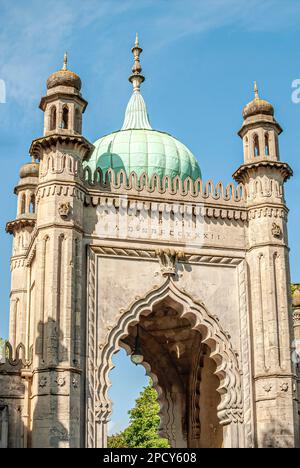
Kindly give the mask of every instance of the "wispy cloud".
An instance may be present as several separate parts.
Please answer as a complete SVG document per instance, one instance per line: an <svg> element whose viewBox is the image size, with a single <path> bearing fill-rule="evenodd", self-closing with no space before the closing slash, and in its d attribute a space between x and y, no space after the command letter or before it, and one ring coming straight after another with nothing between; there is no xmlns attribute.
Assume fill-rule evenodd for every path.
<svg viewBox="0 0 300 468"><path fill-rule="evenodd" d="M49 0L45 2L34 0L9 2L2 0L0 4L1 11L0 54L0 78L6 80L8 99L16 101L21 107L36 104L37 94L42 92L47 75L59 66L58 58L62 56L64 49L72 48L83 33L90 42L90 56L96 59L89 65L91 74L95 69L103 71L104 79L108 79L112 69L107 70L112 52L116 46L115 39L121 31L130 28L139 27L147 36L153 52L189 36L206 33L221 28L228 27L250 31L272 31L292 27L297 24L300 12L300 3L296 0L286 0L283 7L282 0L212 0L143 0L139 2L132 0L90 0L84 1ZM79 51L80 60L84 60ZM95 51L97 47L97 58Z"/></svg>
<svg viewBox="0 0 300 468"><path fill-rule="evenodd" d="M279 31L299 25L300 3L296 0L286 0L283 7L282 0L266 0L263 2L260 0L215 0L211 1L203 0L188 0L184 2L180 1L173 1L171 6L165 2L162 2L164 9L164 14L158 15L154 22L156 31L160 31L164 33L164 39L161 33L155 47L160 48L188 36L200 34L226 27L230 27L234 30L242 30L250 32L271 31Z"/></svg>
<svg viewBox="0 0 300 468"><path fill-rule="evenodd" d="M0 57L0 78L7 81L9 98L18 101L22 106L32 101L46 76L49 69L55 58L62 57L65 49L71 46L74 39L80 37L81 31L87 29L94 23L101 25L102 35L104 30L103 26L108 19L117 18L133 6L133 0L118 2L90 0L86 2L75 0L71 2L52 0L45 2L38 0L32 0L25 3L17 1L12 4L3 3L1 10ZM61 65L56 63L56 67Z"/></svg>

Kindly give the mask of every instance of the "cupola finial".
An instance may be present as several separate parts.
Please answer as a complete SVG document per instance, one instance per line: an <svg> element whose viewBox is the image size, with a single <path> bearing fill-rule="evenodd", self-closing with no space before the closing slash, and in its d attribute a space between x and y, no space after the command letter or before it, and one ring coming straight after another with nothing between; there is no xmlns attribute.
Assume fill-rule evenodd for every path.
<svg viewBox="0 0 300 468"><path fill-rule="evenodd" d="M68 60L67 53L66 51L64 54L64 61L62 70L67 70L67 64Z"/></svg>
<svg viewBox="0 0 300 468"><path fill-rule="evenodd" d="M134 48L133 46L132 51L134 58L134 64L132 68L132 70L133 74L129 77L129 81L132 83L134 92L140 92L140 84L144 82L145 78L141 73L142 72L142 68L140 62L140 54L141 54L143 50L139 45L139 41L138 34L137 32Z"/></svg>
<svg viewBox="0 0 300 468"><path fill-rule="evenodd" d="M259 96L257 83L258 82L254 81L254 91L255 99L259 99Z"/></svg>

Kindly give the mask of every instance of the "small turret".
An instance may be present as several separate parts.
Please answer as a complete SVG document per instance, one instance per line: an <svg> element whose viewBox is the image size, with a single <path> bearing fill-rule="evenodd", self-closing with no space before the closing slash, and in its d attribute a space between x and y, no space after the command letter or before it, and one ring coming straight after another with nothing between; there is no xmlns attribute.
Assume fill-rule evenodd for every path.
<svg viewBox="0 0 300 468"><path fill-rule="evenodd" d="M257 83L255 81L254 86L254 99L244 107L243 114L244 122L238 134L243 139L244 153L244 162L247 163L258 160L256 158L279 161L280 157L279 153L278 136L282 133L282 129L274 117L274 109L271 103L260 98L258 91Z"/></svg>
<svg viewBox="0 0 300 468"><path fill-rule="evenodd" d="M30 241L32 231L35 225L36 217L36 191L39 180L39 165L32 157L32 161L22 166L20 170L20 179L14 191L18 198L16 219L7 223L6 227L6 231L14 235L14 244L13 249L14 255L19 254L19 255L25 253Z"/></svg>
<svg viewBox="0 0 300 468"><path fill-rule="evenodd" d="M64 61L62 69L50 75L47 81L47 94L41 99L40 108L45 112L44 129L44 135L59 134L82 134L82 116L87 106L87 102L82 98L81 91L81 78L76 74L68 69L67 60L67 55L65 52Z"/></svg>

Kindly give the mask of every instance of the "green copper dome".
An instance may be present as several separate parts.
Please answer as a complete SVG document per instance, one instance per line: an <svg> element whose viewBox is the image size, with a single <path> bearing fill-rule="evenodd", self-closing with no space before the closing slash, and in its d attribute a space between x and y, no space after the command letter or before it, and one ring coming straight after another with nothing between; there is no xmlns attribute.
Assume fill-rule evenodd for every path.
<svg viewBox="0 0 300 468"><path fill-rule="evenodd" d="M145 172L150 178L154 173L161 177L168 176L173 178L179 175L182 180L190 177L194 180L201 176L200 168L193 154L180 142L168 134L153 130L145 129L137 129L133 128L119 131L108 135L101 138L94 143L95 149L88 163L92 171L99 167L105 174L109 168L112 168L116 174L123 168L128 176L132 171L136 172L138 176Z"/></svg>
<svg viewBox="0 0 300 468"><path fill-rule="evenodd" d="M139 60L140 48L137 40L133 51L135 58L135 63L133 69L133 75L128 79L133 83L134 90L127 107L123 126L120 130L102 137L94 143L94 150L89 159L84 163L84 167L89 167L93 173L99 167L104 175L110 167L117 174L120 170L124 170L128 176L132 171L139 176L145 173L150 177L156 173L161 178L168 176L174 179L177 175L183 180L189 177L195 180L202 175L196 158L186 146L169 134L152 129L150 124L145 102L140 92L140 84L144 81L144 77L140 74L141 70Z"/></svg>

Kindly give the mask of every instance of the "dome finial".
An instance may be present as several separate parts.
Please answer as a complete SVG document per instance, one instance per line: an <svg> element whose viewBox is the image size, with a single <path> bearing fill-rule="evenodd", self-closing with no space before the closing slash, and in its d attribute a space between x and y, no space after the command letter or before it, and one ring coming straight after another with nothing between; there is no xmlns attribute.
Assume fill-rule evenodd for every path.
<svg viewBox="0 0 300 468"><path fill-rule="evenodd" d="M67 53L66 51L64 54L64 62L62 70L67 70L67 64L68 60Z"/></svg>
<svg viewBox="0 0 300 468"><path fill-rule="evenodd" d="M259 96L257 83L258 82L254 81L254 91L255 99L259 99Z"/></svg>
<svg viewBox="0 0 300 468"><path fill-rule="evenodd" d="M142 69L140 62L140 54L141 54L143 50L139 45L139 41L138 34L137 32L134 48L133 46L132 51L134 58L134 66L133 64L132 70L133 74L129 77L129 81L133 84L133 88L134 92L140 92L140 84L144 82L145 78L141 73Z"/></svg>

